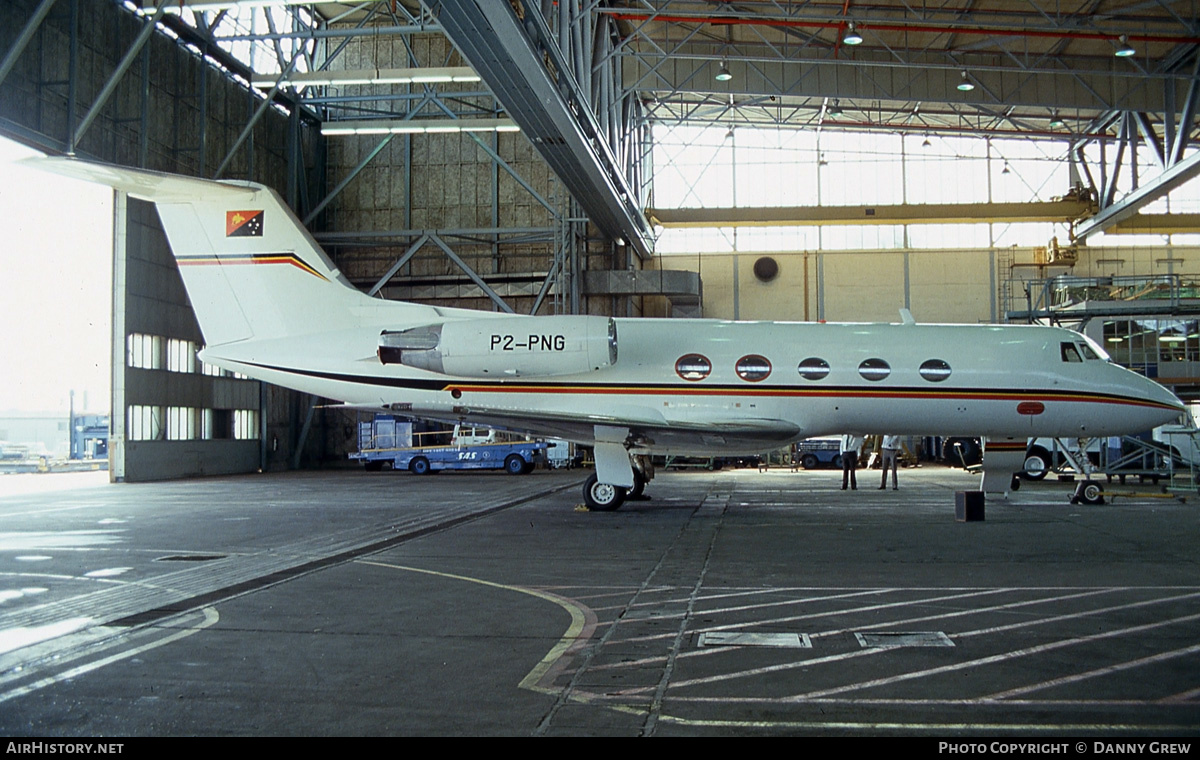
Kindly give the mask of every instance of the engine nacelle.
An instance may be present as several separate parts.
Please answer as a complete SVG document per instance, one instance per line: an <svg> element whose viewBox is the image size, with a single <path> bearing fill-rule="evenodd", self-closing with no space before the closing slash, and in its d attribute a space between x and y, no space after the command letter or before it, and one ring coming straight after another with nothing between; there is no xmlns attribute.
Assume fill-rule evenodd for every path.
<svg viewBox="0 0 1200 760"><path fill-rule="evenodd" d="M400 364L448 375L487 378L543 377L579 374L600 370L613 365L617 359L616 321L608 317L563 315L520 318L496 318L456 321L399 331L385 331L380 335L378 355L383 364Z"/></svg>

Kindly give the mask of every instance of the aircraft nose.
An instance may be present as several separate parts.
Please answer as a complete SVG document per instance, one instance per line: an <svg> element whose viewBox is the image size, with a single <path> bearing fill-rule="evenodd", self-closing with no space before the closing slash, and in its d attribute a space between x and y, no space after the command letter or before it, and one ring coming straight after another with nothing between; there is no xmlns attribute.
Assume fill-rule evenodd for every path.
<svg viewBox="0 0 1200 760"><path fill-rule="evenodd" d="M1159 405L1162 411L1163 420L1157 424L1163 424L1174 421L1177 416L1186 413L1187 409L1184 403L1171 391L1161 384L1148 378L1138 378L1144 386L1140 389L1146 399Z"/></svg>

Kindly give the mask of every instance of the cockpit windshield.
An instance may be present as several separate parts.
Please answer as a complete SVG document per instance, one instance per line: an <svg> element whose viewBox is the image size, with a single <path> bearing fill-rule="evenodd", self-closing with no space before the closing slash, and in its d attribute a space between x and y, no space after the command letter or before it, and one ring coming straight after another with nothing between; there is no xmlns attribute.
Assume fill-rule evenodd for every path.
<svg viewBox="0 0 1200 760"><path fill-rule="evenodd" d="M1070 363L1080 363L1084 361L1111 361L1108 355L1096 344L1084 336L1080 336L1080 339L1073 342L1061 341L1060 348L1062 361Z"/></svg>
<svg viewBox="0 0 1200 760"><path fill-rule="evenodd" d="M1085 358L1092 359L1097 359L1108 362L1112 361L1111 357L1101 346L1101 345L1086 335L1080 335L1084 345L1091 353L1085 352Z"/></svg>

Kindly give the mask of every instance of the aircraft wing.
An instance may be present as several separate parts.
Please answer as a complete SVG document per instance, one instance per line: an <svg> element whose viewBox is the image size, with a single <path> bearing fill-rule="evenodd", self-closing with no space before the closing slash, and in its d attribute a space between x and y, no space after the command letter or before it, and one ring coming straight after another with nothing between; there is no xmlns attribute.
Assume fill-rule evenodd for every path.
<svg viewBox="0 0 1200 760"><path fill-rule="evenodd" d="M470 407L455 413L406 405L392 405L387 411L406 416L449 424L467 421L473 424L541 437L560 438L586 444L592 443L596 425L628 428L637 448L653 452L705 456L759 453L786 445L803 437L802 429L794 423L776 419L733 417L710 419L700 422L669 420L651 408L637 407L614 409L601 413L562 413L545 414L530 410Z"/></svg>

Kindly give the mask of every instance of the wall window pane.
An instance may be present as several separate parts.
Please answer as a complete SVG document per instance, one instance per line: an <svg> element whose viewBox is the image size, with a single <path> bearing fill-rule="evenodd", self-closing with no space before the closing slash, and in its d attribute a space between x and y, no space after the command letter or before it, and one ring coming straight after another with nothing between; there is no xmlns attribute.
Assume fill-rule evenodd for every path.
<svg viewBox="0 0 1200 760"><path fill-rule="evenodd" d="M156 336L137 333L132 333L127 336L127 366L132 368L151 369L162 369L164 362L164 339L160 336Z"/></svg>
<svg viewBox="0 0 1200 760"><path fill-rule="evenodd" d="M126 435L127 439L133 441L162 440L164 431L164 408L159 406L133 405L127 408L127 426Z"/></svg>
<svg viewBox="0 0 1200 760"><path fill-rule="evenodd" d="M193 342L177 339L167 339L167 369L174 372L191 373L196 372L196 346Z"/></svg>
<svg viewBox="0 0 1200 760"><path fill-rule="evenodd" d="M166 440L193 440L197 438L198 409L187 407L167 407L167 417Z"/></svg>
<svg viewBox="0 0 1200 760"><path fill-rule="evenodd" d="M259 438L258 413L256 410L234 410L233 415L233 438L240 440L253 440Z"/></svg>

